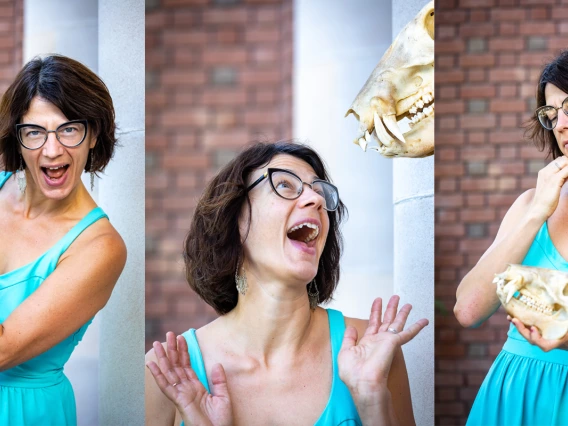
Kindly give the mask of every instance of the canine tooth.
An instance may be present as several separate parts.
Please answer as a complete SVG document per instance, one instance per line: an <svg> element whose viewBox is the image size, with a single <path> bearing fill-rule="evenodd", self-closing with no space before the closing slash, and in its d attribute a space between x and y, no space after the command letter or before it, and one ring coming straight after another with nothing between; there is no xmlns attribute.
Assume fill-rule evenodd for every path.
<svg viewBox="0 0 568 426"><path fill-rule="evenodd" d="M399 139L401 142L406 143L406 142L402 133L396 121L396 119L394 115L383 115L383 119L384 123L386 126L391 132L391 133L395 135L397 139Z"/></svg>
<svg viewBox="0 0 568 426"><path fill-rule="evenodd" d="M379 139L381 143L387 146L391 146L394 141L394 139L389 135L384 126L381 119L380 118L377 113L378 112L374 112L374 116L375 130Z"/></svg>
<svg viewBox="0 0 568 426"><path fill-rule="evenodd" d="M357 143L361 148L363 151L367 151L366 150L368 143L365 139L366 138L359 138Z"/></svg>

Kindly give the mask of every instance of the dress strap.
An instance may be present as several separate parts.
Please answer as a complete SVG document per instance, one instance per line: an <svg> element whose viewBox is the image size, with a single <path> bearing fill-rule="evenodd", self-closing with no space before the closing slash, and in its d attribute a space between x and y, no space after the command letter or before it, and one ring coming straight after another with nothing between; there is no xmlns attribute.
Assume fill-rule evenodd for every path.
<svg viewBox="0 0 568 426"><path fill-rule="evenodd" d="M54 264L52 266L55 268L60 257L84 230L100 219L108 217L104 211L99 207L95 207L82 219L60 240L45 254L49 256L49 262Z"/></svg>
<svg viewBox="0 0 568 426"><path fill-rule="evenodd" d="M209 394L210 390L208 383L206 372L202 355L195 333L195 329L191 329L182 334L186 341L188 346L188 350L190 358L191 366L200 381L206 389Z"/></svg>
<svg viewBox="0 0 568 426"><path fill-rule="evenodd" d="M337 369L336 367L337 359L342 343L345 330L345 323L343 314L339 311L332 309L327 309L329 326L330 331L331 345L333 363L334 375Z"/></svg>
<svg viewBox="0 0 568 426"><path fill-rule="evenodd" d="M12 172L7 172L3 171L1 172L0 173L0 189L2 188L5 183L9 178L12 174Z"/></svg>

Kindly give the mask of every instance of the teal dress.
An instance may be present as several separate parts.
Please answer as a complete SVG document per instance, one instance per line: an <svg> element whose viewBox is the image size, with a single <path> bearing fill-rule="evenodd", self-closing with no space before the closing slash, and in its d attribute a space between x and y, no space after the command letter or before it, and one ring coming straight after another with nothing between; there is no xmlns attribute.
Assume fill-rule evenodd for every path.
<svg viewBox="0 0 568 426"><path fill-rule="evenodd" d="M0 426L53 426L76 425L76 411L74 394L71 384L63 372L63 368L75 347L82 338L91 320L70 336L47 351L25 362L5 371L0 371ZM0 324L4 322L8 317L27 297L31 295L54 270L60 257L83 230L99 219L108 217L98 206L90 212L79 222L53 247L32 263L11 271L0 276ZM0 172L0 190L11 174Z"/></svg>
<svg viewBox="0 0 568 426"><path fill-rule="evenodd" d="M326 407L314 426L361 426L362 423L353 400L347 387L340 379L337 364L337 359L341 346L345 329L345 325L344 318L341 312L331 309L327 309L330 332L333 369L333 375L330 395ZM194 328L182 333L188 344L188 350L190 357L192 367L203 386L210 392L203 359L196 337Z"/></svg>
<svg viewBox="0 0 568 426"><path fill-rule="evenodd" d="M546 352L531 344L511 325L503 349L496 359L483 383L475 400L467 422L468 426L482 425L537 426L568 425L568 350L556 349ZM532 244L524 260L523 265L564 271L568 272L568 261L562 257L552 243L548 230L547 223L544 223Z"/></svg>

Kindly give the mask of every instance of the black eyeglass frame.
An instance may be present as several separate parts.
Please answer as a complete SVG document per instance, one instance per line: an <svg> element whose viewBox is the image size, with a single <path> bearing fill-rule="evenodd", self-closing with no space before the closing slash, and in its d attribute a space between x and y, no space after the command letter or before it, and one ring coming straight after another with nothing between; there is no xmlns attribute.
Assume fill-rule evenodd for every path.
<svg viewBox="0 0 568 426"><path fill-rule="evenodd" d="M563 108L566 102L567 104L568 102L568 97L566 97L562 102L560 107L556 108L552 106L549 105L545 105L540 107L536 109L535 114L541 126L547 130L553 130L556 126L558 122L558 110L562 110L568 117L568 111ZM540 119L540 117L539 112L543 110L550 108L551 108L555 110L557 115L556 120L554 124L551 128L545 126Z"/></svg>
<svg viewBox="0 0 568 426"><path fill-rule="evenodd" d="M61 145L68 148L73 148L78 146L82 144L86 138L88 131L88 120L84 119L79 119L77 120L72 120L61 124L54 130L49 130L41 126L34 124L24 123L20 124L16 124L16 130L17 138L20 144L25 148L29 150L36 150L42 148L45 144L47 140L50 133L55 133L56 138ZM75 123L82 123L85 127L85 131L82 139L77 144L73 145L67 145L60 140L58 134L59 129L70 124L74 124ZM21 139L20 130L26 127L33 127L37 128L42 129L46 132L45 138L42 144L36 148L30 148L25 145Z"/></svg>
<svg viewBox="0 0 568 426"><path fill-rule="evenodd" d="M313 190L314 183L320 182L330 186L336 190L337 196L337 201L336 205L334 209L327 209L326 206L327 203L325 197L324 198L323 208L327 211L334 211L338 209L339 203L339 192L337 187L329 182L325 180L321 179L315 179L311 184L303 181L299 176L289 170L276 168L268 168L265 173L264 173L246 189L247 193L259 184L265 179L269 177L270 186L273 190L275 194L284 199L293 200L298 198L302 195L304 188L304 184L309 186ZM272 179L272 174L275 172L282 172L290 174L296 178L302 183L301 190L295 197L291 198L287 198L283 196L278 192L274 186Z"/></svg>

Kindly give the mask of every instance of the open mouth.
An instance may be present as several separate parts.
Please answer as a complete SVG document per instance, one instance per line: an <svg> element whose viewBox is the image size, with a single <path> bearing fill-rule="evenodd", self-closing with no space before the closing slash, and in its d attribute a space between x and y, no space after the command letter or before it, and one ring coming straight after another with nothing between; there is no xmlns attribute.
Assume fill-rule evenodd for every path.
<svg viewBox="0 0 568 426"><path fill-rule="evenodd" d="M287 232L287 237L293 240L302 242L307 244L313 241L318 237L319 233L319 226L313 223L308 222L304 222L289 229Z"/></svg>
<svg viewBox="0 0 568 426"><path fill-rule="evenodd" d="M68 164L59 166L51 167L41 167L42 172L45 174L48 179L52 181L56 181L63 177L67 170L68 170L69 166Z"/></svg>
<svg viewBox="0 0 568 426"><path fill-rule="evenodd" d="M494 281L504 292L506 294L506 298L505 302L508 304L513 298L524 307L523 308L533 311L539 312L543 314L553 316L561 309L557 306L551 305L543 302L533 295L525 288L517 289L515 280L508 283L502 277L496 277Z"/></svg>
<svg viewBox="0 0 568 426"><path fill-rule="evenodd" d="M375 136L378 141L379 146L370 146L371 149L377 149L382 146L391 146L394 142L402 143L406 143L405 135L410 135L415 127L428 118L433 116L435 107L433 88L425 88L425 89L407 98L398 101L396 108L396 114L379 116L379 113L375 110L373 114L373 120L368 129L362 128L366 132L355 141L364 151ZM403 134L400 126L402 119L407 119L409 130ZM366 127L363 123L362 126Z"/></svg>

